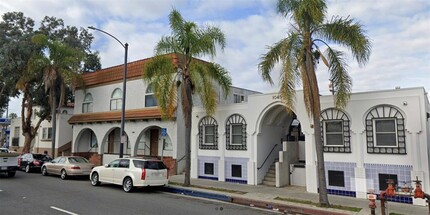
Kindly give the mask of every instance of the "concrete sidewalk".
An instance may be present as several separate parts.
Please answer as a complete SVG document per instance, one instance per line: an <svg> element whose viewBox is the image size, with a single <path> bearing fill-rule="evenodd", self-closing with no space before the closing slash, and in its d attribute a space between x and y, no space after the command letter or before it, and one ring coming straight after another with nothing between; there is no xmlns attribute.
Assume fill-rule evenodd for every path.
<svg viewBox="0 0 430 215"><path fill-rule="evenodd" d="M169 181L172 183L169 187L171 192L181 193L182 194L225 201L229 201L240 204L262 207L282 211L287 211L308 214L351 214L366 215L370 214L370 210L368 206L369 202L368 200L333 195L329 195L330 204L361 208L361 212L354 212L343 210L327 208L322 208L307 204L302 204L279 200L275 200L276 197L310 201L318 203L318 194L311 193L307 193L304 187L293 186L289 186L281 188L271 187L263 185L253 185L239 184L202 179L191 179L192 187L182 187L184 179L183 175L169 176ZM408 204L388 202L387 206L388 210L386 214L393 212L406 215L429 215L428 207L419 206L415 206ZM376 214L381 214L380 207L380 201L377 201L377 205Z"/></svg>

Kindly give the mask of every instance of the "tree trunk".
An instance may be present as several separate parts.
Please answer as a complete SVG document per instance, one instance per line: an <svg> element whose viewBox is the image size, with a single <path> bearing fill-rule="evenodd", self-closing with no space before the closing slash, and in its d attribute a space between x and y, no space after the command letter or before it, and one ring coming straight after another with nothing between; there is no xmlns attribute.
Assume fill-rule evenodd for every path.
<svg viewBox="0 0 430 215"><path fill-rule="evenodd" d="M57 122L56 118L57 108L56 90L51 88L52 90L53 99L52 106L52 111L51 109L52 115L52 127L51 144L51 157L54 158L55 158L55 154L56 138L56 126Z"/></svg>
<svg viewBox="0 0 430 215"><path fill-rule="evenodd" d="M31 141L34 139L30 136L32 135L28 133L24 133L24 146L22 152L23 153L29 153L30 151L31 145Z"/></svg>
<svg viewBox="0 0 430 215"><path fill-rule="evenodd" d="M327 207L329 207L329 202L327 192L326 178L325 171L325 165L323 148L321 138L321 128L319 115L314 114L313 117L314 127L315 143L317 159L318 176L319 192L319 200L320 206Z"/></svg>
<svg viewBox="0 0 430 215"><path fill-rule="evenodd" d="M186 88L186 97L188 104L184 111L185 127L185 169L184 186L190 186L191 182L190 183L191 157L191 123L192 107L193 105L192 100L191 87L191 83L189 79L186 79L184 83Z"/></svg>

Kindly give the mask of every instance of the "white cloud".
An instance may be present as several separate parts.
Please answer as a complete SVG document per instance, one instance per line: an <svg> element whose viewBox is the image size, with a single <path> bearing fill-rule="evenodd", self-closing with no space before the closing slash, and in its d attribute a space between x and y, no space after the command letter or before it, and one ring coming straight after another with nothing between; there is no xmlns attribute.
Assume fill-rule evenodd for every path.
<svg viewBox="0 0 430 215"><path fill-rule="evenodd" d="M172 8L178 9L186 20L196 21L199 25L210 24L218 26L225 32L227 43L224 52L219 52L213 60L229 70L235 86L266 92L277 91L277 86L272 87L261 79L257 66L261 55L267 52L266 46L271 45L284 37L290 27L289 20L276 14L274 5L276 1L258 0L130 0L125 1L107 0L78 1L74 0L28 0L0 1L0 14L11 11L22 11L38 23L46 15L64 19L66 25L85 27L92 25L111 33L121 41L129 43L129 61L151 57L155 45L162 35L169 34L168 15ZM350 74L353 80L353 92L386 89L391 89L396 86L405 87L423 86L428 92L430 89L430 0L364 0L360 1L344 0L329 0L328 5L328 18L337 15L345 17L349 15L363 25L373 44L370 62L362 69L354 62L349 60ZM103 68L123 63L123 49L116 41L101 33L93 32L95 39L92 48L100 51ZM321 93L328 94L328 73L325 67L321 65L317 73ZM277 84L279 72L274 71L272 76Z"/></svg>

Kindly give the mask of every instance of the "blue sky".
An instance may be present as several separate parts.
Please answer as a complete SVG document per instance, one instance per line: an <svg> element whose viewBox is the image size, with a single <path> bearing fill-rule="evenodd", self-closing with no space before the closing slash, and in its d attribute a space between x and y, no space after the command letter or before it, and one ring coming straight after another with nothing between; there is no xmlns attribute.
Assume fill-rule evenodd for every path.
<svg viewBox="0 0 430 215"><path fill-rule="evenodd" d="M95 26L114 35L124 43L129 43L129 62L152 56L154 47L161 36L170 34L167 17L172 8L178 9L185 19L194 21L200 25L208 24L218 26L226 34L227 44L224 52L218 51L217 57L210 59L222 65L230 72L234 86L265 92L278 92L278 85L272 86L262 81L257 66L260 57L267 51L266 46L271 45L284 37L290 28L289 20L275 13L275 0L111 0L13 0L15 1L0 1L0 14L12 11L19 11L39 22L46 15L64 19L66 25L73 25L79 27ZM363 25L373 44L370 60L366 66L361 68L351 60L348 52L349 72L353 80L353 92L358 92L411 87L423 87L430 92L430 0L332 0L328 2L327 18L337 15L345 17L349 15ZM114 40L100 33L94 32L95 40L92 48L100 53L103 68L123 63L123 48ZM321 65L317 72L321 94L329 94L327 69ZM20 103L15 98L8 112L20 113ZM275 71L272 75L276 81L279 74Z"/></svg>

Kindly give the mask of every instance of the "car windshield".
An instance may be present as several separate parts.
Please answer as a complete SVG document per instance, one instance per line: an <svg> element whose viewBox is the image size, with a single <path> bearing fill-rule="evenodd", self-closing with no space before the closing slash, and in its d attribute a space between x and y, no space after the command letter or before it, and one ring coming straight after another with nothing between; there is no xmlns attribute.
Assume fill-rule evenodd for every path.
<svg viewBox="0 0 430 215"><path fill-rule="evenodd" d="M133 160L133 163L135 167L139 168L152 169L156 170L167 169L163 162L159 161L149 161Z"/></svg>
<svg viewBox="0 0 430 215"><path fill-rule="evenodd" d="M86 158L80 157L72 157L68 158L69 162L72 163L89 163L89 162Z"/></svg>
<svg viewBox="0 0 430 215"><path fill-rule="evenodd" d="M47 156L42 154L33 154L33 158L39 160L46 161L51 159Z"/></svg>

